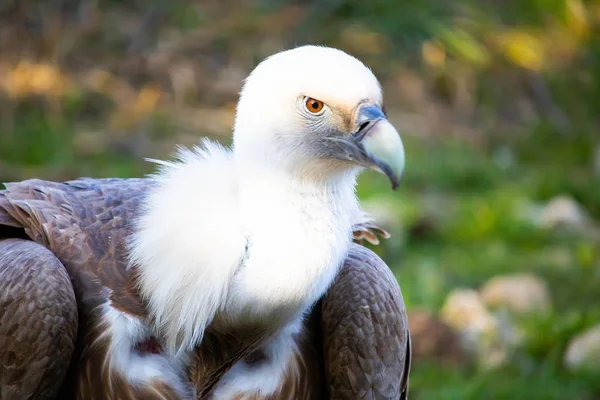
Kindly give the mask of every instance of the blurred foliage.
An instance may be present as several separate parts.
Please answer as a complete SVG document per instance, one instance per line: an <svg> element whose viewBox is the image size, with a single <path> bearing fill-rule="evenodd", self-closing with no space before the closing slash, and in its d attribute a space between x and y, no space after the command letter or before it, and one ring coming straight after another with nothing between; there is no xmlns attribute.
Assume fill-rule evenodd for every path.
<svg viewBox="0 0 600 400"><path fill-rule="evenodd" d="M0 182L30 178L69 179L78 176L137 176L151 171L142 157L166 157L176 142L188 146L207 134L228 144L237 94L242 79L260 59L283 48L305 43L321 43L345 49L371 65L383 83L390 118L403 130L409 165L399 193L391 193L383 177L369 172L362 176L358 194L376 211L394 235L375 250L386 259L399 278L407 305L437 312L453 287L477 287L499 273L532 272L546 280L553 298L550 314L520 321L527 338L507 365L492 371L474 367L455 369L416 360L411 379L413 399L592 399L600 397L599 376L565 371L561 354L572 335L600 321L600 250L597 221L600 216L600 33L600 0L455 0L389 1L324 0L310 3L287 0L162 1L110 0L0 1ZM536 222L536 211L557 195L570 195L590 214L592 226L582 230L547 228Z"/></svg>

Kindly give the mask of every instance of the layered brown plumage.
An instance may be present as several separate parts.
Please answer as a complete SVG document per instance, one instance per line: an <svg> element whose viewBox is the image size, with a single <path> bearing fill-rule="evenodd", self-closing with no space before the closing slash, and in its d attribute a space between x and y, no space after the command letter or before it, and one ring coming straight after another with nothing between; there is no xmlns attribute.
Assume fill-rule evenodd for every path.
<svg viewBox="0 0 600 400"><path fill-rule="evenodd" d="M5 400L40 399L54 399L67 371L75 345L77 329L77 310L74 293L67 274L62 265L49 250L33 242L20 239L0 240L0 399Z"/></svg>
<svg viewBox="0 0 600 400"><path fill-rule="evenodd" d="M59 398L100 399L104 398L137 399L196 397L207 398L222 375L238 360L253 363L265 362L259 348L274 333L263 327L247 327L237 332L220 332L210 326L191 360L184 383L158 379L146 385L135 385L111 368L107 353L110 341L101 322L102 307L106 304L149 326L153 324L137 291L135 267L127 270L125 239L131 232L131 223L140 211L140 203L154 184L150 179L83 179L64 183L33 180L10 184L0 194L0 339L0 395L13 388L32 395L14 398L52 398L66 370L75 342L76 304L79 310L79 331L72 364ZM274 398L314 399L401 398L406 395L410 355L410 344L404 304L395 278L380 259L364 247L355 244L338 278L327 294L315 307L297 340L300 351L296 354L295 375L292 370ZM16 331L31 339L18 345L12 353L4 349L14 341ZM369 238L367 232L374 227L369 221L357 227L357 239ZM156 332L156 350L143 343L137 350L142 354L160 350L161 336ZM44 317L34 317L29 311L32 307ZM13 365L21 371L11 375L8 371ZM24 236L31 240L4 239Z"/></svg>
<svg viewBox="0 0 600 400"><path fill-rule="evenodd" d="M344 266L333 285L324 297L321 318L325 368L326 372L328 392L335 399L365 398L378 399L406 398L411 351L409 331L402 296L395 278L383 261L372 252L361 246L354 246L348 257Z"/></svg>

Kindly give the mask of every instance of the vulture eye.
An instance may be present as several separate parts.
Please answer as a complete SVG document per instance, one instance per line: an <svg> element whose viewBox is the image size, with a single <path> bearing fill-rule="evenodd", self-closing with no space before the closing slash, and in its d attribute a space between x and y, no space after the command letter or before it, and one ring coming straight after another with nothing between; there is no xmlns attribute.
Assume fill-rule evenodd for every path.
<svg viewBox="0 0 600 400"><path fill-rule="evenodd" d="M307 110L311 113L316 114L322 111L324 107L324 103L321 101L314 99L315 98L306 97L305 102L305 106Z"/></svg>

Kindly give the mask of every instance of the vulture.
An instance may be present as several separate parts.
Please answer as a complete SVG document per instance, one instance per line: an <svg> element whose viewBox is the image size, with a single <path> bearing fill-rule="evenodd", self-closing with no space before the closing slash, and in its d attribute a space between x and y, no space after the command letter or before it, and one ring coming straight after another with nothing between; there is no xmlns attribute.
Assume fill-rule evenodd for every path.
<svg viewBox="0 0 600 400"><path fill-rule="evenodd" d="M375 241L386 234L361 210L355 192L359 172L367 167L385 174L396 189L404 168L404 149L399 135L384 113L381 86L371 70L359 60L341 50L319 46L303 46L276 53L258 64L243 84L236 112L231 149L206 139L192 149L180 148L171 161L157 161L156 172L144 178L83 178L63 183L35 179L7 184L0 194L0 399L407 399L410 362L410 339L403 300L397 281L384 262L372 251L356 243L364 239Z"/></svg>

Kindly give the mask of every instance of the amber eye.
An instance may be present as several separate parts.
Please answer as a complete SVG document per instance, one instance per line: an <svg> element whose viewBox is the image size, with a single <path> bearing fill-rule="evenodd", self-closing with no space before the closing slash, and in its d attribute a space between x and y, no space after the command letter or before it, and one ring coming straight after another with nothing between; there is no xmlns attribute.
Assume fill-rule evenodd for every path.
<svg viewBox="0 0 600 400"><path fill-rule="evenodd" d="M307 97L305 101L305 106L308 111L315 114L320 112L324 107L324 103L318 100L308 97Z"/></svg>

